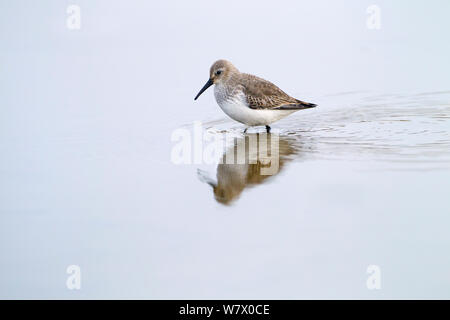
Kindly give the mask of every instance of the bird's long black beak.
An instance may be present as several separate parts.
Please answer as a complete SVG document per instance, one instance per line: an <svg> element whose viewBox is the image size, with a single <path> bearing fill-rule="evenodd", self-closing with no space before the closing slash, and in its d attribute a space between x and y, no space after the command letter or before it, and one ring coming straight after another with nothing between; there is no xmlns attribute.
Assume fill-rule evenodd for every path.
<svg viewBox="0 0 450 320"><path fill-rule="evenodd" d="M206 90L212 85L213 85L213 82L210 78L199 92L194 99L194 100L198 100L196 99Z"/></svg>

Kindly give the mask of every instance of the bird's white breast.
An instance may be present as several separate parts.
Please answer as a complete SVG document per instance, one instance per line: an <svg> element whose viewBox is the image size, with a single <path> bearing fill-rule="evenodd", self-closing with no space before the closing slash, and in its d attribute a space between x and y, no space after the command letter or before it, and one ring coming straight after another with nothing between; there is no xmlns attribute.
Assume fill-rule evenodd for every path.
<svg viewBox="0 0 450 320"><path fill-rule="evenodd" d="M214 91L216 101L221 108L228 116L237 121L250 126L267 125L280 119L296 111L294 110L271 110L251 109L248 105L245 95L241 90L234 90L233 92L229 92L225 86L216 83Z"/></svg>

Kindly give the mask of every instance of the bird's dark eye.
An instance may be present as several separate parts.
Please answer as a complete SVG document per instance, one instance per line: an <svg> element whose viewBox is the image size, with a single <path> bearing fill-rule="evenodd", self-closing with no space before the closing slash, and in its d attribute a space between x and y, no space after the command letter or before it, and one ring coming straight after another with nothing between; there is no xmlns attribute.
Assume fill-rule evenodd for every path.
<svg viewBox="0 0 450 320"><path fill-rule="evenodd" d="M216 71L216 75L220 75L222 72L223 71L220 70Z"/></svg>

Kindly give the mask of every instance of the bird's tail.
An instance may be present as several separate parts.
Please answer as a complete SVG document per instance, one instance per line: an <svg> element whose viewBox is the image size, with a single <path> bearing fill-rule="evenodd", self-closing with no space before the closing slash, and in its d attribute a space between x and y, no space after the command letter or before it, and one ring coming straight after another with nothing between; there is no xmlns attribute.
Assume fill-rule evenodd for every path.
<svg viewBox="0 0 450 320"><path fill-rule="evenodd" d="M312 108L316 107L317 105L313 103L304 102L304 101L297 100L297 103L283 105L274 109L285 110L298 110Z"/></svg>

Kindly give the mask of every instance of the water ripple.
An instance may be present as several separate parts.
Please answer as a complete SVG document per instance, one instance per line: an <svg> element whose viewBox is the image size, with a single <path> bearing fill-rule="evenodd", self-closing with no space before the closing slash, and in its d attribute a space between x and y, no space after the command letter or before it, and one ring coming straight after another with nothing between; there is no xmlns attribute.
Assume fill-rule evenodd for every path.
<svg viewBox="0 0 450 320"><path fill-rule="evenodd" d="M295 140L309 158L322 159L365 160L385 161L410 165L415 163L435 165L440 164L440 168L450 168L450 91L443 91L408 95L391 94L385 95L362 96L361 92L336 94L324 96L318 107L312 110L299 112L273 125L274 132L278 131L282 135ZM242 133L243 126L227 119L216 120L205 124L208 129L232 132L236 134Z"/></svg>

